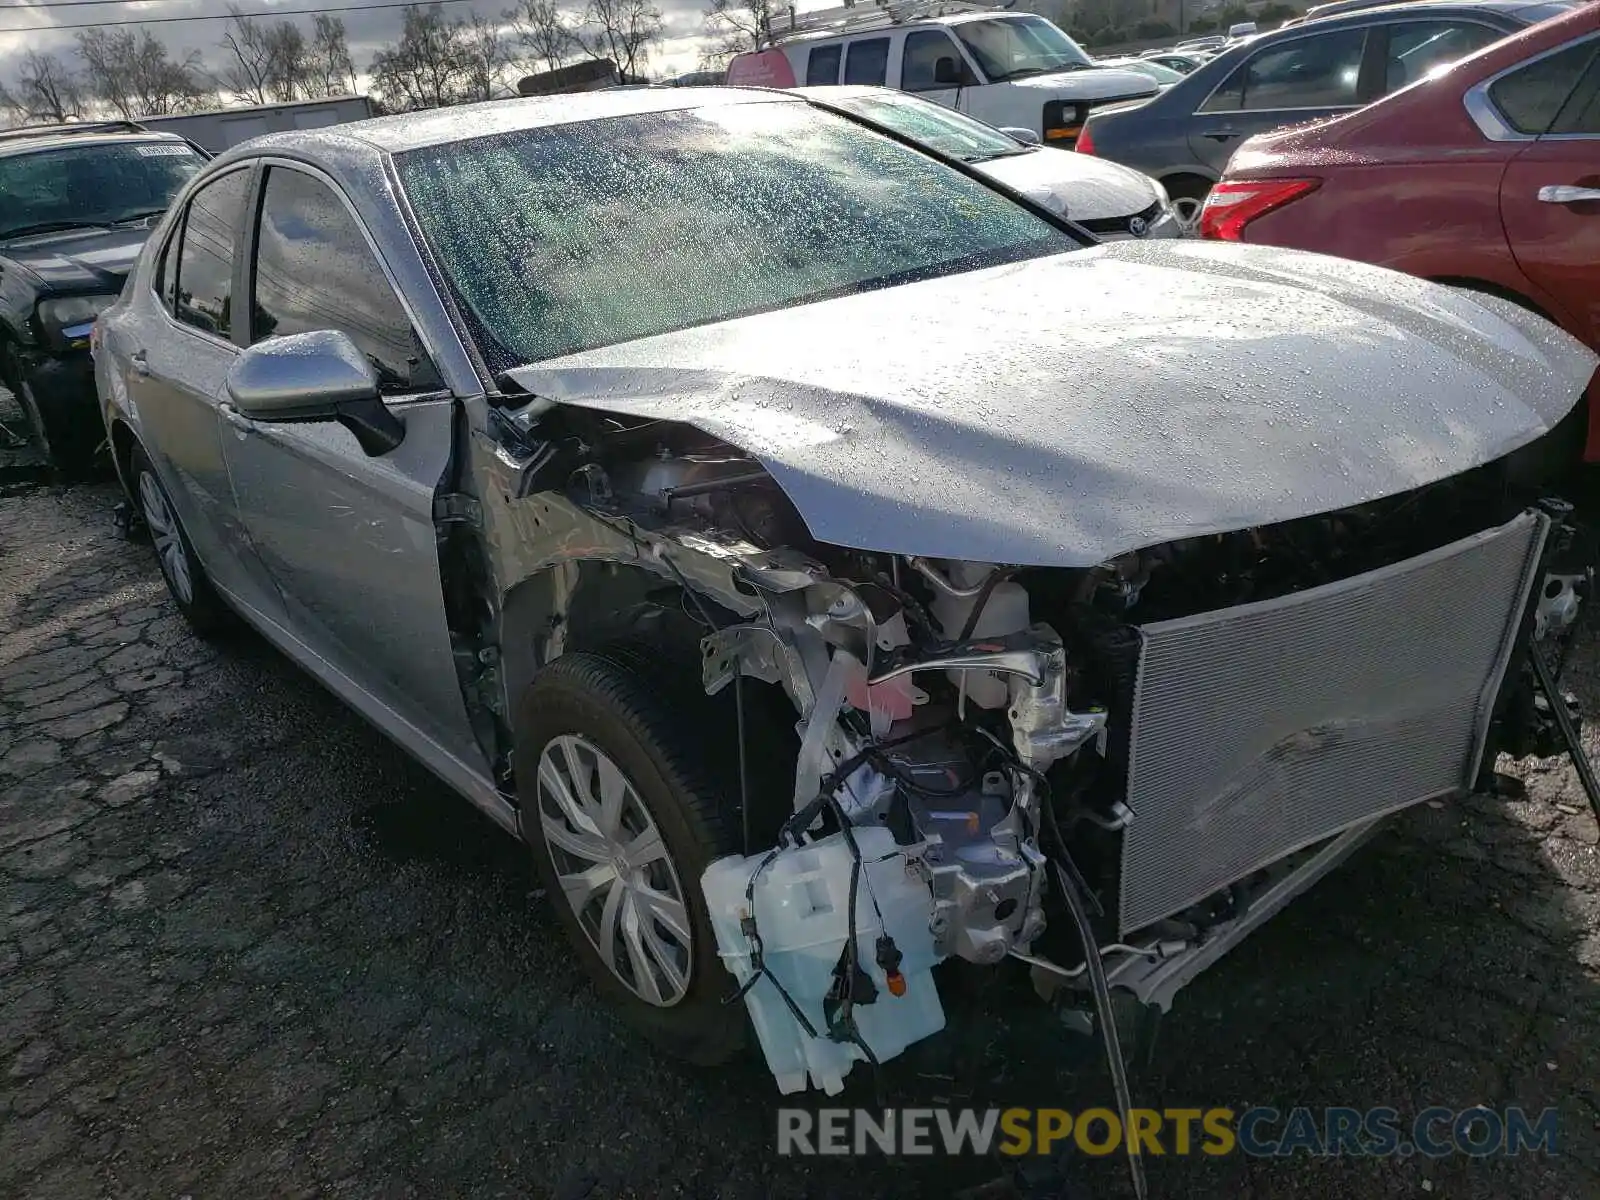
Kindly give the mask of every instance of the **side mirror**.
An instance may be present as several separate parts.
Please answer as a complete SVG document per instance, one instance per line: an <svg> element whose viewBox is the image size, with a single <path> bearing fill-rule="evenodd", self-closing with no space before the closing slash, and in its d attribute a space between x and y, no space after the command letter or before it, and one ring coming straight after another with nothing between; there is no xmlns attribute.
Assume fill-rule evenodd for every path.
<svg viewBox="0 0 1600 1200"><path fill-rule="evenodd" d="M1009 136L1015 140L1026 145L1041 145L1041 139L1038 133L1031 129L1023 127L1000 127L999 131Z"/></svg>
<svg viewBox="0 0 1600 1200"><path fill-rule="evenodd" d="M934 69L934 83L939 86L957 87L964 86L967 81L956 59L952 56L941 56L935 60Z"/></svg>
<svg viewBox="0 0 1600 1200"><path fill-rule="evenodd" d="M404 440L405 426L381 400L376 370L346 334L331 329L269 339L242 351L227 374L226 389L230 401L241 415L263 423L321 421L337 421L350 430L369 457L392 452Z"/></svg>

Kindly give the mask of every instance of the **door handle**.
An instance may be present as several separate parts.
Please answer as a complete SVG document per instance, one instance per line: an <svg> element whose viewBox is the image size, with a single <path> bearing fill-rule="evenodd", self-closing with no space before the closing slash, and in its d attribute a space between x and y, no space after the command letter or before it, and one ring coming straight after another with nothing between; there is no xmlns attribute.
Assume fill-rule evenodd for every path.
<svg viewBox="0 0 1600 1200"><path fill-rule="evenodd" d="M1206 130L1202 132L1202 136L1214 141L1223 142L1241 136L1236 130L1225 128Z"/></svg>
<svg viewBox="0 0 1600 1200"><path fill-rule="evenodd" d="M252 428L252 422L242 414L231 404L224 402L219 404L218 410L223 420L232 427L242 432L249 432Z"/></svg>
<svg viewBox="0 0 1600 1200"><path fill-rule="evenodd" d="M130 364L135 373L142 376L147 376L150 372L146 350L141 349L130 355Z"/></svg>
<svg viewBox="0 0 1600 1200"><path fill-rule="evenodd" d="M1589 202L1600 202L1600 188L1592 188L1570 185L1552 185L1541 187L1537 194L1537 199L1542 202L1562 205Z"/></svg>

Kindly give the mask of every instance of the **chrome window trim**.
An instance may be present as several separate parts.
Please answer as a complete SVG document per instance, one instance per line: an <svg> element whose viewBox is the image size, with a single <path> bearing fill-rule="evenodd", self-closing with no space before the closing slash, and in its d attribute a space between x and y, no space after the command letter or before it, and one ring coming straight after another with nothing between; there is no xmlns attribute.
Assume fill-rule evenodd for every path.
<svg viewBox="0 0 1600 1200"><path fill-rule="evenodd" d="M1600 39L1600 32L1589 32L1505 68L1467 90L1463 97L1463 105L1469 117L1486 139L1492 142L1530 142L1540 140L1541 135L1523 133L1510 126L1489 95L1491 88L1502 79L1545 59L1564 52L1584 43ZM1596 140L1600 135L1586 134L1542 135L1548 140Z"/></svg>
<svg viewBox="0 0 1600 1200"><path fill-rule="evenodd" d="M246 160L237 164L231 164L214 174L196 177L196 181L182 198L180 212L167 232L160 251L149 260L153 267L160 254L176 249L180 256L180 268L183 237L187 231L187 218L195 196L212 184L235 174L253 172L255 165L254 160ZM222 338L179 319L174 308L168 310L159 292L159 275L149 282L158 302L157 306L167 324L171 327L209 343L227 348L237 354L241 348L232 337ZM247 207L255 191L254 180L249 180L244 203ZM181 275L175 275L175 283L181 281Z"/></svg>
<svg viewBox="0 0 1600 1200"><path fill-rule="evenodd" d="M343 205L360 232L362 237L432 362L434 369L442 374L440 346L419 317L417 309L398 282L398 277L375 240L366 222L345 191L333 177L318 167L301 160L271 155L253 160L263 171L259 189L258 202L247 230L251 258L247 265L250 302L254 303L255 267L260 209L265 199L270 169L277 168L298 171L327 186ZM465 351L458 341L456 352L464 359ZM252 346L256 342L251 330L249 341Z"/></svg>
<svg viewBox="0 0 1600 1200"><path fill-rule="evenodd" d="M1212 117L1223 114L1203 111L1214 94L1242 68L1257 56L1310 36L1328 36L1336 32L1359 31L1366 35L1381 26L1420 23L1440 23L1451 18L1412 13L1392 15L1362 23L1353 22L1336 30L1303 26L1303 31L1266 46L1259 46L1223 77L1201 101L1191 116ZM1363 107L1384 97L1379 95L1371 101L1350 105L1257 109L1233 109L1224 111L1232 113L1295 112L1310 111L1321 112L1351 110ZM1481 26L1496 34L1497 39L1511 36L1519 30L1505 30L1490 21L1462 15L1460 24ZM1366 58L1366 46L1364 41L1362 59Z"/></svg>

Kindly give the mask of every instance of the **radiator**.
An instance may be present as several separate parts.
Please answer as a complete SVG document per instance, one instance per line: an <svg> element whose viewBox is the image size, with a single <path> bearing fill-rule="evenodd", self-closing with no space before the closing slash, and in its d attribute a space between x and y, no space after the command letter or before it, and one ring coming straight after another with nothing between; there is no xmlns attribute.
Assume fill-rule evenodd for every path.
<svg viewBox="0 0 1600 1200"><path fill-rule="evenodd" d="M1145 625L1130 727L1127 802L1134 816L1123 835L1119 923L1124 934L1171 915L1278 859L1367 819L1471 787L1482 757L1488 722L1540 559L1549 519L1531 509L1501 526L1375 571L1268 601Z"/></svg>

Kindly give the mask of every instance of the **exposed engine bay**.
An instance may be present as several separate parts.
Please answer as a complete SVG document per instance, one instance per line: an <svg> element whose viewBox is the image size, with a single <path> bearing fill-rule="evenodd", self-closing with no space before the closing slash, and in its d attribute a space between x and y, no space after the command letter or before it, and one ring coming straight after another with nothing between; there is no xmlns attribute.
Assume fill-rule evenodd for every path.
<svg viewBox="0 0 1600 1200"><path fill-rule="evenodd" d="M1526 661L1534 639L1558 653L1588 589L1588 569L1566 566L1567 508L1521 481L1513 456L1420 489L1334 513L1141 549L1088 569L940 560L820 544L756 458L682 425L564 410L559 438L503 417L497 439L483 445L507 491L486 522L518 522L527 565L558 578L540 601L536 658L548 662L574 637L582 561L625 565L669 590L696 630L705 692L738 691L739 727L705 735L744 738L747 684L780 688L792 709L792 791L757 796L740 761L744 853L714 862L701 882L721 956L743 997L781 1091L838 1090L855 1061L882 1062L945 1024L932 969L943 960L1028 963L1041 996L1089 1011L1097 981L1164 1010L1180 987L1335 866L1399 808L1484 787L1497 752L1552 752L1555 728ZM776 837L759 813L779 806Z"/></svg>

